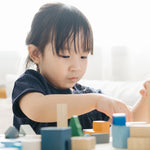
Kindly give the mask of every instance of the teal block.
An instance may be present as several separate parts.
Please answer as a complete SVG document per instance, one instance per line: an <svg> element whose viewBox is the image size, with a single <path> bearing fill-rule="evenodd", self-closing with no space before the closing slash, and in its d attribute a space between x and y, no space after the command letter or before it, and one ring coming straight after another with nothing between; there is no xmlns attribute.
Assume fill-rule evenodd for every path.
<svg viewBox="0 0 150 150"><path fill-rule="evenodd" d="M63 128L55 127L44 127L42 128L41 129L42 140L41 145L41 150L71 150L71 128L69 127L61 127Z"/></svg>
<svg viewBox="0 0 150 150"><path fill-rule="evenodd" d="M127 140L129 136L130 132L129 133L130 128L127 126L120 126L112 125L112 143L113 147L118 148L122 148L126 149L127 147Z"/></svg>
<svg viewBox="0 0 150 150"><path fill-rule="evenodd" d="M78 116L73 116L70 120L69 125L72 129L72 136L84 136L80 122L78 118Z"/></svg>

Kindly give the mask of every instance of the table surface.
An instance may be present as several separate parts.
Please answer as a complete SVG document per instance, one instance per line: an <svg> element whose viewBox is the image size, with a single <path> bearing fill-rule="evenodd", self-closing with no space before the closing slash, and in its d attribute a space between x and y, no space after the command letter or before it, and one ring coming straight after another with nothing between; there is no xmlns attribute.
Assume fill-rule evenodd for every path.
<svg viewBox="0 0 150 150"><path fill-rule="evenodd" d="M112 148L112 143L107 143L105 144L97 144L94 150L128 150L126 149L117 149L113 147Z"/></svg>

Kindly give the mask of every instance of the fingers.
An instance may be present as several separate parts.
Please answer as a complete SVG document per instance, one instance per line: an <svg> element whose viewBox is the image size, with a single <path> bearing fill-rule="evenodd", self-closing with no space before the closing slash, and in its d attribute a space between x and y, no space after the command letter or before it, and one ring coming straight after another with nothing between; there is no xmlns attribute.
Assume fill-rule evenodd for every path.
<svg viewBox="0 0 150 150"><path fill-rule="evenodd" d="M141 89L140 92L140 94L144 97L146 97L146 90L145 89Z"/></svg>
<svg viewBox="0 0 150 150"><path fill-rule="evenodd" d="M150 80L148 80L144 82L144 88L147 89L147 84L150 83Z"/></svg>

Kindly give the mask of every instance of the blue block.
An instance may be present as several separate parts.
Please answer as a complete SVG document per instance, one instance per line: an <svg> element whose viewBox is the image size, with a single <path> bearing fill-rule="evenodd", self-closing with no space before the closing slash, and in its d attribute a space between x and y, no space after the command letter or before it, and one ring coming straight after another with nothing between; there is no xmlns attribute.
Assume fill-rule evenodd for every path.
<svg viewBox="0 0 150 150"><path fill-rule="evenodd" d="M125 113L114 113L113 116L113 122L112 120L113 125L124 126L126 125L126 117Z"/></svg>
<svg viewBox="0 0 150 150"><path fill-rule="evenodd" d="M8 140L10 141L4 141L0 142L0 145L1 143L4 147L5 148L17 148L18 150L22 150L22 145L20 141L12 140Z"/></svg>
<svg viewBox="0 0 150 150"><path fill-rule="evenodd" d="M112 143L113 147L118 148L122 148L126 149L127 147L127 140L129 136L130 132L128 131L130 130L128 126L120 126L112 125Z"/></svg>
<svg viewBox="0 0 150 150"><path fill-rule="evenodd" d="M42 138L41 146L42 150L71 150L71 128L69 127L64 127L60 128L56 127L43 127L45 128L41 128L41 132Z"/></svg>

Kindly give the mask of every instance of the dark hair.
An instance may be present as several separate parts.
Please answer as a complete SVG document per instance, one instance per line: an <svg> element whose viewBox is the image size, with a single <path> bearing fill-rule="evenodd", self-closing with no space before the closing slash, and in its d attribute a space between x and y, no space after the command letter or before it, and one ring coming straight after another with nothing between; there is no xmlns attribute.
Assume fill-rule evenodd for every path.
<svg viewBox="0 0 150 150"><path fill-rule="evenodd" d="M54 3L52 4L47 4L43 5L35 15L31 26L31 30L28 35L26 41L26 45L32 44L38 47L42 54L44 53L44 49L46 45L50 42L52 43L53 51L55 50L56 54L59 54L60 49L62 52L65 48L66 43L68 47L68 49L70 52L69 43L70 40L74 41L74 49L76 53L77 51L76 42L79 42L75 40L77 39L78 41L79 37L79 31L83 36L83 45L84 51L92 52L90 53L93 54L93 35L91 27L87 19L77 8L60 3ZM28 56L26 64L26 68L28 68L29 62L32 61L29 56Z"/></svg>

